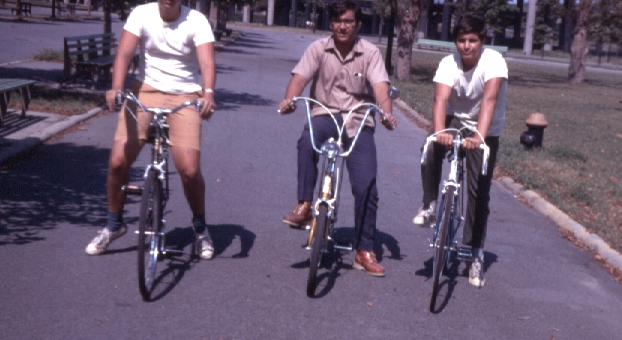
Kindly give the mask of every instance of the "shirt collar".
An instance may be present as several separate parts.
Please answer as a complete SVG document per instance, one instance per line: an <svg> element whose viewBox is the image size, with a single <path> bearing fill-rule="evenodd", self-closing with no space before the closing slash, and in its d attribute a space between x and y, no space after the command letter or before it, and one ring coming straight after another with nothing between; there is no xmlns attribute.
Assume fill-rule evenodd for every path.
<svg viewBox="0 0 622 340"><path fill-rule="evenodd" d="M364 53L364 49L360 37L356 36L355 39L354 45L352 49L347 56L343 61L349 60L351 58L355 55L359 55ZM341 59L340 55L335 47L333 36L331 35L325 47L325 51L329 51L330 50L334 51L337 56Z"/></svg>

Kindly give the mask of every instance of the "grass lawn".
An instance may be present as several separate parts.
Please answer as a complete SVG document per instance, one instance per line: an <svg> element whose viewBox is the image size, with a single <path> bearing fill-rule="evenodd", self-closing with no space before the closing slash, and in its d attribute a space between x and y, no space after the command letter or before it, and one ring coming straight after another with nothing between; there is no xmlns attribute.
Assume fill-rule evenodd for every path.
<svg viewBox="0 0 622 340"><path fill-rule="evenodd" d="M72 92L46 87L33 86L31 89L31 101L28 107L30 111L49 112L66 115L75 115L82 114L105 103L105 99L103 94L98 94L83 92ZM18 93L12 91L9 107L13 109L21 109L21 99Z"/></svg>
<svg viewBox="0 0 622 340"><path fill-rule="evenodd" d="M528 188L535 190L578 222L607 241L614 248L622 252L622 94L621 90L622 74L587 72L585 84L571 85L567 83L567 67L529 65L508 60L509 81L505 130L501 138L497 172L508 175ZM436 67L443 55L415 51L413 58L410 82L394 82L401 90L401 98L408 103L426 118L430 119L434 88L432 81ZM544 114L549 124L544 133L543 149L536 151L525 151L519 141L520 134L526 130L525 120L533 112L538 110Z"/></svg>

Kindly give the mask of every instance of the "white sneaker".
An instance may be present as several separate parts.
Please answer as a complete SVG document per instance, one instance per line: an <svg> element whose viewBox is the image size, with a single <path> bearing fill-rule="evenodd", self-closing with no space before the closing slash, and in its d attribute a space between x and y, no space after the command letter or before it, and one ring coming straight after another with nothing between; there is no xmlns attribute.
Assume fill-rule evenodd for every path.
<svg viewBox="0 0 622 340"><path fill-rule="evenodd" d="M105 252L110 243L127 233L127 228L124 223L120 228L113 232L112 232L106 227L102 230L97 233L99 233L87 246L85 250L88 255L99 255Z"/></svg>
<svg viewBox="0 0 622 340"><path fill-rule="evenodd" d="M436 202L434 201L429 204L429 205L428 209L420 208L417 214L413 219L413 224L415 225L419 225L423 226L424 225L435 215L436 211Z"/></svg>
<svg viewBox="0 0 622 340"><path fill-rule="evenodd" d="M469 270L469 283L474 286L479 287L483 287L485 282L485 279L483 275L483 264L481 259L477 258L475 258L471 264L471 266Z"/></svg>
<svg viewBox="0 0 622 340"><path fill-rule="evenodd" d="M197 243L199 255L201 259L205 260L209 260L213 258L214 252L213 242L207 232L204 233L206 234L200 235L197 234Z"/></svg>

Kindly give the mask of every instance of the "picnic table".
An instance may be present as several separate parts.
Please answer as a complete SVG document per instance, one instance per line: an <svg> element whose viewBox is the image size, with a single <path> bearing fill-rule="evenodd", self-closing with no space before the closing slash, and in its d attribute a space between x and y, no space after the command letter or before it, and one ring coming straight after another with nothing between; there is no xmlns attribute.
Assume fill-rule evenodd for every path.
<svg viewBox="0 0 622 340"><path fill-rule="evenodd" d="M29 86L36 82L32 80L22 79L4 78L0 78L0 93L2 94L0 97L0 126L2 126L4 118L7 112L10 99L10 95L11 91L19 91L22 101L22 112L19 118L24 118L30 101L31 97Z"/></svg>

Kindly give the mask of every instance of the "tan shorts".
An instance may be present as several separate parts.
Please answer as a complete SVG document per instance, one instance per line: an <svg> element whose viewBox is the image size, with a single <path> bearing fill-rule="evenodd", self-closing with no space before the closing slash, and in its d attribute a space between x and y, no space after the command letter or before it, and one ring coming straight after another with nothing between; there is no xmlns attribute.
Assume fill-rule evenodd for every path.
<svg viewBox="0 0 622 340"><path fill-rule="evenodd" d="M183 147L196 150L200 150L201 126L202 121L194 106L188 106L188 107L168 116L167 121L170 127L169 132L170 145L177 147ZM118 115L118 124L114 139L115 141L136 139L147 140L147 129L152 116L139 109L132 102L129 107L139 120L138 125L136 120L126 108L125 102ZM164 93L146 84L138 82L134 82L130 85L130 89L144 106L151 108L171 108L184 102L190 100L200 99L200 93L195 93L183 94L179 95Z"/></svg>

